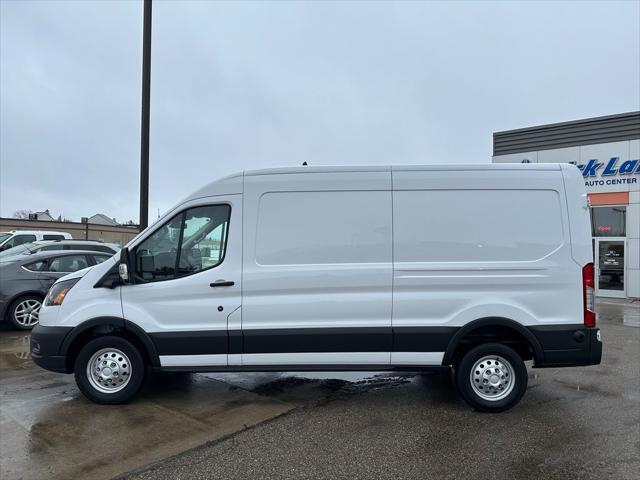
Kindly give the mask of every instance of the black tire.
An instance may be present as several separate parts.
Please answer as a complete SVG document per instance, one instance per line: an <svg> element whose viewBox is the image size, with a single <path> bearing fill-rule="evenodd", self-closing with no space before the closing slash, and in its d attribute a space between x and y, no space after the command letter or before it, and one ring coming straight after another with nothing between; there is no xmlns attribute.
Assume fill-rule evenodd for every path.
<svg viewBox="0 0 640 480"><path fill-rule="evenodd" d="M15 299L8 308L6 316L11 325L15 328L21 330L31 330L37 323L37 322L30 325L21 323L17 316L19 308L24 308L24 302L39 302L38 311L44 300L42 296L34 294L28 294ZM24 321L27 321L26 317Z"/></svg>
<svg viewBox="0 0 640 480"><path fill-rule="evenodd" d="M454 379L458 392L465 402L478 411L487 412L502 412L510 409L518 403L527 389L528 377L526 366L520 356L512 349L504 345L496 343L488 343L475 347L465 354L455 368ZM485 360L481 364L476 364L481 360ZM496 398L490 399L486 398L492 396ZM486 391L480 394L481 389Z"/></svg>
<svg viewBox="0 0 640 480"><path fill-rule="evenodd" d="M89 341L80 351L75 361L74 375L78 388L87 399L100 404L120 404L128 402L138 392L144 381L146 374L146 367L143 356L136 346L124 338L116 336L102 336ZM96 372L93 380L89 379L88 369L89 361L93 366L102 363L103 353L105 366L98 366L109 370L109 377L107 381ZM98 363L92 357L102 351ZM101 381L102 391L97 388L98 377ZM113 382L113 391L103 391L110 389L111 382ZM123 386L118 385L114 382L123 382ZM118 351L125 355L118 355ZM112 353L116 353L112 360ZM115 367L111 368L112 362Z"/></svg>

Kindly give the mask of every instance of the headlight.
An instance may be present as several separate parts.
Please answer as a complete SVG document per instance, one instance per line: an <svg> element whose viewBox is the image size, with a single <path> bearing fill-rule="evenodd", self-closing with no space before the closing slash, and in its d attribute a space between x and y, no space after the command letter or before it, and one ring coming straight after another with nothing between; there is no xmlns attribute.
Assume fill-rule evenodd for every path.
<svg viewBox="0 0 640 480"><path fill-rule="evenodd" d="M45 306L54 306L61 305L68 292L81 278L75 278L73 279L67 280L60 282L54 284L49 291L45 301Z"/></svg>

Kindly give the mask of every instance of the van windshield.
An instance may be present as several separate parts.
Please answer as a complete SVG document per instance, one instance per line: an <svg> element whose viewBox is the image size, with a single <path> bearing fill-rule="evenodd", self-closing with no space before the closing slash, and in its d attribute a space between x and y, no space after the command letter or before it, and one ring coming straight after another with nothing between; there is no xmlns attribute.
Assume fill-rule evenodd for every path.
<svg viewBox="0 0 640 480"><path fill-rule="evenodd" d="M0 243L4 242L7 239L13 234L9 233L0 233Z"/></svg>
<svg viewBox="0 0 640 480"><path fill-rule="evenodd" d="M38 250L40 246L33 243L25 243L7 249L1 252L0 253L0 258L3 258L15 255L24 254L29 254Z"/></svg>

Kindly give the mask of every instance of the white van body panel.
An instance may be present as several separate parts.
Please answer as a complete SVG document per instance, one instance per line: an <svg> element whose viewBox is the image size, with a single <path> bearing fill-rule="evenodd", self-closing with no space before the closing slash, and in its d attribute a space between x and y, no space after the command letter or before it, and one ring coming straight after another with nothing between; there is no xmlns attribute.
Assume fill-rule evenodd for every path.
<svg viewBox="0 0 640 480"><path fill-rule="evenodd" d="M332 172L262 174L245 176L244 198L245 204L244 230L242 326L244 337L243 365L253 364L260 365L273 361L279 364L287 361L334 362L337 358L349 364L356 358L366 363L390 364L390 343L380 342L383 352L352 356L344 352L334 352L330 355L307 354L294 356L271 353L266 357L251 349L252 345L261 342L260 338L273 330L322 329L327 341L326 348L332 349L333 333L326 330L358 327L391 329L392 267L391 196L391 181L390 168L350 173ZM299 339L293 336L289 347L294 348Z"/></svg>
<svg viewBox="0 0 640 480"><path fill-rule="evenodd" d="M565 190L565 196L569 217L569 225L571 240L572 256L575 261L580 267L593 260L591 233L591 223L589 213L589 204L587 195L584 185L584 179L581 173L575 166L568 164L560 164L560 168L562 172Z"/></svg>
<svg viewBox="0 0 640 480"><path fill-rule="evenodd" d="M581 268L572 261L570 232L562 178L556 165L523 174L519 170L450 172L423 168L393 168L394 210L394 326L461 326L473 320L495 316L514 320L523 325L573 323L582 317L582 305L576 295L580 295ZM542 302L531 301L535 298L545 298Z"/></svg>

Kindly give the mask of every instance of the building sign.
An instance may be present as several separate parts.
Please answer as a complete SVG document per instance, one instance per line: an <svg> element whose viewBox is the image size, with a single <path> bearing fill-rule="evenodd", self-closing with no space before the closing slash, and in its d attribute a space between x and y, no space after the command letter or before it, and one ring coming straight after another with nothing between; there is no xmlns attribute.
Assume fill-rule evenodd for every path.
<svg viewBox="0 0 640 480"><path fill-rule="evenodd" d="M601 161L597 159L590 159L587 163L581 164L574 162L570 162L576 165L581 172L585 180L585 186L589 189L600 189L604 187L613 187L628 186L640 183L640 159L621 161L619 157L612 157L607 161Z"/></svg>

